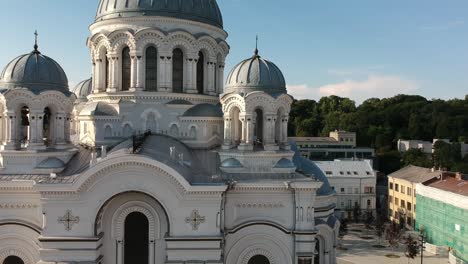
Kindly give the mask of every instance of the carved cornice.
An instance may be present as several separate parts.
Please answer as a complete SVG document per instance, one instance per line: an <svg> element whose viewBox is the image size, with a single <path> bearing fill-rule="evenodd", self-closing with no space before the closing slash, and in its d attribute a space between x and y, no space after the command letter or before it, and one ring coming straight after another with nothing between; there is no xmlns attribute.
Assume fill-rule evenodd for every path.
<svg viewBox="0 0 468 264"><path fill-rule="evenodd" d="M34 203L30 203L24 202L26 203L16 202L2 202L4 203L0 203L0 209L31 209L36 208L40 205Z"/></svg>

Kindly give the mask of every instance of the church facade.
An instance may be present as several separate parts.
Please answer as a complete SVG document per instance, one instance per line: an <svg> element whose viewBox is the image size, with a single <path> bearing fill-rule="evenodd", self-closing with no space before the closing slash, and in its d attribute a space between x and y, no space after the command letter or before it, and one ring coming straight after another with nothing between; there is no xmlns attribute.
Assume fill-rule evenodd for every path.
<svg viewBox="0 0 468 264"><path fill-rule="evenodd" d="M219 8L215 0L101 0L87 42L92 58L93 76L69 90L66 74L57 62L41 53L36 41L33 52L17 57L6 66L0 77L0 264L50 264L54 263L111 264L181 264L185 263L266 264L334 264L339 224L334 215L336 196L320 169L302 157L296 147L288 141L288 119L293 98L287 93L285 80L278 66L262 57L258 50L224 76L224 63L230 49Z"/></svg>

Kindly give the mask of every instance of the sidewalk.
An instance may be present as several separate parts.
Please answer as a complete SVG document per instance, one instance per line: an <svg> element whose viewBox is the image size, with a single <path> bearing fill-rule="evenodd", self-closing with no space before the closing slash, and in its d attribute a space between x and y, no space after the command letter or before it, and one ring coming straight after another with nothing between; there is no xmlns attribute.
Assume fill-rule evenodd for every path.
<svg viewBox="0 0 468 264"><path fill-rule="evenodd" d="M400 247L394 251L390 248L376 248L372 246L379 244L378 238L374 235L369 235L373 232L364 232L366 237L370 239L364 239L359 236L359 232L352 232L351 230L350 234L346 235L341 241L342 246L348 250L345 250L337 248L337 263L340 264L411 264L418 264L422 262L419 255L414 259L408 260L404 253L405 249L405 245L400 245ZM424 251L424 264L448 264L448 257L432 255ZM400 258L390 258L384 255L393 254L400 256ZM386 241L382 238L381 244L386 246ZM350 225L348 230L357 228Z"/></svg>

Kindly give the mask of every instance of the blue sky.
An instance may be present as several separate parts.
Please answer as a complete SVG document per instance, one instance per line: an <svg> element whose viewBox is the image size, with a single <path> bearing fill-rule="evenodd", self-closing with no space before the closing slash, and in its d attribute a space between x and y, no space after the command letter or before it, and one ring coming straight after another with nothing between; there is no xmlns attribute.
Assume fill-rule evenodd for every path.
<svg viewBox="0 0 468 264"><path fill-rule="evenodd" d="M255 44L255 35L259 34L261 55L277 64L283 71L290 91L295 97L318 99L324 95L333 94L350 97L358 102L370 97L385 97L400 93L417 94L430 98L464 98L468 91L468 0L394 0L390 1L358 0L349 1L341 0L318 1L314 0L217 0L224 16L225 29L230 35L228 39L231 49L226 69L231 69L236 63L252 54ZM17 56L32 50L34 29L38 29L40 50L45 54L57 60L64 67L72 86L91 75L91 66L89 52L85 44L89 35L88 26L93 22L98 0L28 0L26 5L23 1L9 1L0 11L0 25L2 33L0 43L0 68Z"/></svg>

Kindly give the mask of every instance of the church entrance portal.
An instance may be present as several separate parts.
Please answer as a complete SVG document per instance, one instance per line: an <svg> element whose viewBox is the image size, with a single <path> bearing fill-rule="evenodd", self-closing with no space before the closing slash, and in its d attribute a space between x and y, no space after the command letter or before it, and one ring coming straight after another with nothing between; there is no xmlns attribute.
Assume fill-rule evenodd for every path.
<svg viewBox="0 0 468 264"><path fill-rule="evenodd" d="M124 264L149 264L149 225L147 217L143 214L138 212L133 212L127 216L125 221L124 256Z"/></svg>
<svg viewBox="0 0 468 264"><path fill-rule="evenodd" d="M3 264L24 264L24 261L20 258L16 256L11 256L7 257L4 261Z"/></svg>
<svg viewBox="0 0 468 264"><path fill-rule="evenodd" d="M270 264L269 259L262 255L257 255L253 257L248 261L248 264Z"/></svg>

